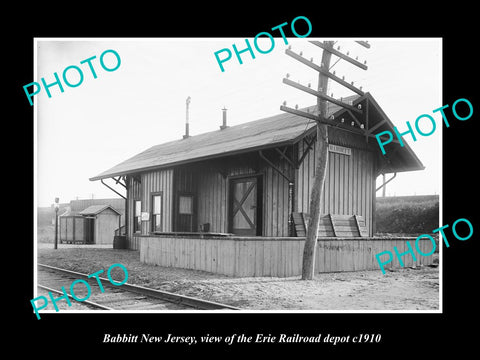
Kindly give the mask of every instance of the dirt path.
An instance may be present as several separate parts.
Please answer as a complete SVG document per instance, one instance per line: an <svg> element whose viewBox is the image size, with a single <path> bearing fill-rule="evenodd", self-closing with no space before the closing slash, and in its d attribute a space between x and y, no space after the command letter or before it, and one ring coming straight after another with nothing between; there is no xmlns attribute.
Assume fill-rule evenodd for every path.
<svg viewBox="0 0 480 360"><path fill-rule="evenodd" d="M168 285L169 290L183 293L188 295L208 297L220 302L228 302L236 306L249 309L268 310L428 310L438 309L439 303L438 280L438 271L434 268L425 268L420 270L404 269L383 275L379 272L369 271L328 274L318 274L313 281L302 281L298 277L283 279L262 278L224 279L173 282Z"/></svg>
<svg viewBox="0 0 480 360"><path fill-rule="evenodd" d="M126 266L129 272L129 283L170 291L224 303L250 310L434 310L439 309L439 268L425 267L418 269L407 268L389 272L384 275L379 271L370 271L318 274L313 281L301 281L299 277L289 278L230 278L225 276L198 271L154 266L140 263L138 251L131 251L80 247L62 247L57 250L39 247L38 252L38 261L49 265L62 267L81 272L92 273L101 269L107 270L112 263L120 263Z"/></svg>

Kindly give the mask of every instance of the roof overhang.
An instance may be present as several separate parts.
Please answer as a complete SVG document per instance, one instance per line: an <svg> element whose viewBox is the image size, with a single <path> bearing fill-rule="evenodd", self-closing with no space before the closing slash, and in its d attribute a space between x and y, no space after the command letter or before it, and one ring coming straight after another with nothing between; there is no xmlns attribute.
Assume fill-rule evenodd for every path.
<svg viewBox="0 0 480 360"><path fill-rule="evenodd" d="M315 131L315 121L293 114L283 113L268 118L262 119L199 135L154 146L137 155L90 179L92 181L110 178L159 169L169 168L195 162L242 154L284 146L293 145ZM403 147L396 141L388 145L388 151L383 156L374 134L384 131L389 131L393 133L393 123L370 94L366 93L362 96L355 96L352 105L356 107L360 104L363 109L362 114L355 114L338 106L332 106L329 117L329 125L340 130L354 132L359 136L363 136L370 149L378 153L377 162L377 173L386 173L421 170L425 168L414 152L405 141ZM316 107L308 107L310 111ZM355 125L349 127L350 122ZM359 128L362 123L363 129Z"/></svg>
<svg viewBox="0 0 480 360"><path fill-rule="evenodd" d="M122 214L110 205L106 204L107 205L94 205L90 206L83 210L78 212L78 215L87 216L97 215L107 209L111 210L119 215L121 215Z"/></svg>
<svg viewBox="0 0 480 360"><path fill-rule="evenodd" d="M299 136L299 137L291 140L287 140L266 145L257 146L231 151L198 157L181 160L160 165L147 166L127 171L108 172L100 174L88 179L93 181L121 176L154 170L174 167L191 163L214 159L223 158L227 156L234 156L273 148L292 145L299 141L304 136Z"/></svg>
<svg viewBox="0 0 480 360"><path fill-rule="evenodd" d="M368 103L371 120L371 124L369 128L368 134L373 136L373 141L377 149L378 157L378 173L388 173L412 171L416 171L425 169L425 167L406 141L402 138L403 146L400 143L395 137L394 132L394 125L393 123L371 95L369 93L365 94ZM393 134L394 139L385 149L385 154L381 153L380 145L374 136L384 131L388 131Z"/></svg>

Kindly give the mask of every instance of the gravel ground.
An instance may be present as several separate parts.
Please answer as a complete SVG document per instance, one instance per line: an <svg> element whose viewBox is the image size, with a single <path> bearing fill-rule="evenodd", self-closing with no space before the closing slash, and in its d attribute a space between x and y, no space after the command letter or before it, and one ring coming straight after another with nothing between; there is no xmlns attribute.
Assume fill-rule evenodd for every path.
<svg viewBox="0 0 480 360"><path fill-rule="evenodd" d="M246 310L439 310L439 274L438 267L405 268L388 272L384 275L379 271L366 271L318 274L313 281L301 281L300 277L278 278L263 277L259 278L233 278L222 275L192 270L162 267L140 263L138 251L112 249L111 247L94 247L90 245L68 245L60 244L58 249L54 250L52 244L39 244L37 252L39 263L55 266L89 274L102 269L106 272L113 263L123 264L128 270L128 283L178 293L236 306ZM120 270L119 275L112 271L112 277L120 281L124 278Z"/></svg>

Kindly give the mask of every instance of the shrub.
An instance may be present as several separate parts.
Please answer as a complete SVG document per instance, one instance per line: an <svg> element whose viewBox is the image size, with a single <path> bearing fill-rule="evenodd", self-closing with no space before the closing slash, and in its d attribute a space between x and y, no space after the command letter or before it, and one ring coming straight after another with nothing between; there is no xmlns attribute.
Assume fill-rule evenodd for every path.
<svg viewBox="0 0 480 360"><path fill-rule="evenodd" d="M438 196L424 197L426 196L408 196L410 197L387 198L381 198L377 199L376 208L376 233L430 234L431 231L439 227L439 203Z"/></svg>

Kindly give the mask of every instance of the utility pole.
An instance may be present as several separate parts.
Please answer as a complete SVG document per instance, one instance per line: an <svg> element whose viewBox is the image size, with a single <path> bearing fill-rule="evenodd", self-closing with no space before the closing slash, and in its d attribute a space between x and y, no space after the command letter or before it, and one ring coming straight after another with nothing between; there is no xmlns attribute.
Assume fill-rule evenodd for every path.
<svg viewBox="0 0 480 360"><path fill-rule="evenodd" d="M318 46L323 49L321 64L320 66L313 63L313 58L309 61L302 57L302 53L296 54L288 48L285 53L319 72L318 90L316 91L284 78L283 82L289 85L316 96L319 110L319 114L315 115L295 109L289 108L284 105L279 108L284 111L316 120L317 124L317 146L315 176L310 197L310 205L309 209L310 215L303 255L302 274L302 280L312 280L314 276L317 238L320 220L321 202L323 195L323 190L328 163L328 126L331 125L342 127L344 122L338 124L334 123L332 119L327 119L327 102L331 102L345 108L348 113L356 123L360 122L352 112L362 113L361 110L327 95L329 78L337 82L360 95L365 95L362 91L353 86L329 71L332 54L353 64L365 70L367 69L366 65L359 62L342 53L334 48L335 41L311 41L311 43ZM369 49L370 45L366 42L356 42ZM367 135L365 140L369 141Z"/></svg>
<svg viewBox="0 0 480 360"><path fill-rule="evenodd" d="M326 171L328 164L328 128L326 124L321 122L317 122L317 162L315 170L315 176L311 193L309 210L310 216L304 249L302 272L302 280L311 280L314 276L314 266L316 250L317 236L320 219L320 207L325 179ZM326 94L328 85L328 78L319 72L318 92ZM319 110L319 116L323 118L327 118L327 102L319 97L317 97L317 103ZM332 53L323 51L321 64L325 69L329 69ZM333 42L324 42L328 46L333 46Z"/></svg>

